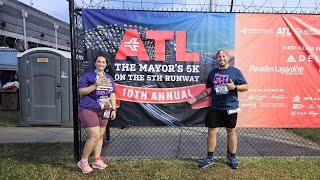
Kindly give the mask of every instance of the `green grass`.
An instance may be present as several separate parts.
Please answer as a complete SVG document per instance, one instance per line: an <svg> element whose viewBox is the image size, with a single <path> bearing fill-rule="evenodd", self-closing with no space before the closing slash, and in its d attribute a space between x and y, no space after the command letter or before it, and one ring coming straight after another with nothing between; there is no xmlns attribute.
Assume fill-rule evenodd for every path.
<svg viewBox="0 0 320 180"><path fill-rule="evenodd" d="M81 174L73 160L73 152L71 143L54 143L52 144L0 144L0 169L1 179L93 179L234 179L232 178L241 179L320 179L320 157L310 158L274 158L252 159L240 159L240 169L234 170L229 168L223 159L219 159L214 166L203 170L197 168L198 160L143 160L109 161L109 167L105 170L96 170L89 174Z"/></svg>
<svg viewBox="0 0 320 180"><path fill-rule="evenodd" d="M320 131L319 127L318 129L313 129L307 128L309 129L303 128L299 128L301 129L292 129L293 132L299 135L308 139L310 139L315 142L320 143Z"/></svg>
<svg viewBox="0 0 320 180"><path fill-rule="evenodd" d="M20 116L20 112L18 111L0 111L0 126L3 127L8 127L17 126L17 124L19 121Z"/></svg>

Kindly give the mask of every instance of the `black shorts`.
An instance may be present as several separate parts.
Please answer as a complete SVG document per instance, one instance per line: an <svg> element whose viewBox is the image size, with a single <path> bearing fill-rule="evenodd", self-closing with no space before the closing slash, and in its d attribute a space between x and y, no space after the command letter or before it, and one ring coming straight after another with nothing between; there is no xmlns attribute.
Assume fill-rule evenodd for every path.
<svg viewBox="0 0 320 180"><path fill-rule="evenodd" d="M230 128L234 128L236 127L237 119L237 114L239 113L230 114L230 116L227 112L227 110L215 110L210 108L207 112L206 114L205 121L205 126L211 128L223 127Z"/></svg>

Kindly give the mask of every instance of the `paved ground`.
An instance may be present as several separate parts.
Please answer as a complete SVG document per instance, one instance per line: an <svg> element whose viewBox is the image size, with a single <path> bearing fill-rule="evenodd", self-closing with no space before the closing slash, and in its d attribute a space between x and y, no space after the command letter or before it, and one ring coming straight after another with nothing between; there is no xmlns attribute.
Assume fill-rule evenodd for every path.
<svg viewBox="0 0 320 180"><path fill-rule="evenodd" d="M121 158L202 158L206 153L206 137L207 135L206 128L171 128L167 127L163 128L141 127L132 127L123 129L113 128L110 129L111 135L110 141L105 144L103 153L105 157L118 159ZM242 128L238 130L238 155L242 157L286 156L320 156L320 145L297 135L288 130L282 129L257 129L253 128L247 129ZM20 143L73 142L73 128L47 127L0 127L0 143ZM218 144L215 155L218 156L226 156L226 133L223 128L218 135Z"/></svg>
<svg viewBox="0 0 320 180"><path fill-rule="evenodd" d="M42 143L49 142L73 142L73 129L71 128L43 127L0 127L0 143L34 143L38 142Z"/></svg>

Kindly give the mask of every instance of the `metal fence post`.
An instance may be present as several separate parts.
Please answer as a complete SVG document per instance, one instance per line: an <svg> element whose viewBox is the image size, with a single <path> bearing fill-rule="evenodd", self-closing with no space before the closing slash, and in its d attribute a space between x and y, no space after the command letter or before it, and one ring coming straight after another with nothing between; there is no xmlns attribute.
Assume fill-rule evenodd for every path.
<svg viewBox="0 0 320 180"><path fill-rule="evenodd" d="M72 74L72 83L73 103L73 121L74 141L74 157L75 161L81 160L80 159L80 152L79 133L78 113L78 100L77 81L77 69L75 39L75 33L74 8L74 0L69 0L69 10L70 28L71 48L71 54Z"/></svg>

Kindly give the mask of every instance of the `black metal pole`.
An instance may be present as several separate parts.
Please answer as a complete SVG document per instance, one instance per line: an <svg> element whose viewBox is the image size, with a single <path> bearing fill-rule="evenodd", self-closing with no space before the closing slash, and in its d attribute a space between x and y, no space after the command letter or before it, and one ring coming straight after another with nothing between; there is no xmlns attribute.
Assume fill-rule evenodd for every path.
<svg viewBox="0 0 320 180"><path fill-rule="evenodd" d="M234 3L233 0L231 0L230 11L231 13L233 11L233 7Z"/></svg>
<svg viewBox="0 0 320 180"><path fill-rule="evenodd" d="M74 157L75 161L79 161L80 159L80 151L79 132L78 111L78 100L77 79L77 67L76 56L75 29L76 29L75 24L75 17L74 0L69 0L69 10L70 28L70 32L71 50L71 54L72 74L72 83L73 103L73 121L74 141Z"/></svg>
<svg viewBox="0 0 320 180"><path fill-rule="evenodd" d="M107 125L105 133L104 143L109 143L110 141L110 127L111 126Z"/></svg>

